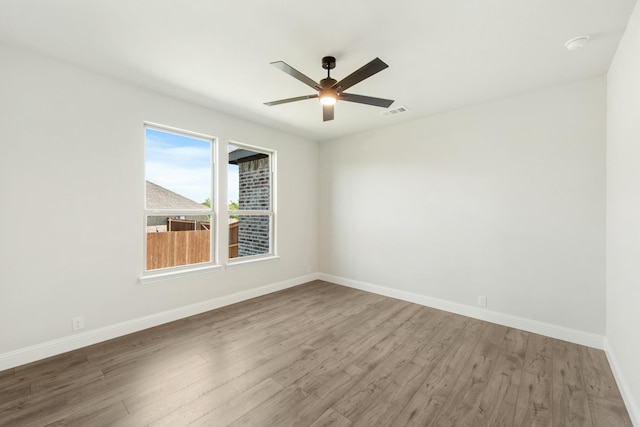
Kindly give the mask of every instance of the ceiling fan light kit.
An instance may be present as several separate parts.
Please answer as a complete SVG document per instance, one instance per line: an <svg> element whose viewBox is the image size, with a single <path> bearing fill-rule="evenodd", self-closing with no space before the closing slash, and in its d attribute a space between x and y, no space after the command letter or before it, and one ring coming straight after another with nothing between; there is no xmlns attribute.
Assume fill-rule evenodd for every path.
<svg viewBox="0 0 640 427"><path fill-rule="evenodd" d="M329 121L334 119L334 106L338 100L346 101L387 108L395 101L391 100L347 93L344 93L345 90L381 71L389 66L377 57L339 82L330 77L330 70L334 69L336 64L336 59L332 56L327 56L322 59L322 68L327 70L327 77L317 83L308 77L282 61L276 61L271 64L319 92L317 94L285 99L264 103L268 106L273 106L307 99L318 98L323 108L323 121Z"/></svg>
<svg viewBox="0 0 640 427"><path fill-rule="evenodd" d="M320 92L320 101L322 105L335 105L337 101L337 95L336 93L331 91L324 90Z"/></svg>

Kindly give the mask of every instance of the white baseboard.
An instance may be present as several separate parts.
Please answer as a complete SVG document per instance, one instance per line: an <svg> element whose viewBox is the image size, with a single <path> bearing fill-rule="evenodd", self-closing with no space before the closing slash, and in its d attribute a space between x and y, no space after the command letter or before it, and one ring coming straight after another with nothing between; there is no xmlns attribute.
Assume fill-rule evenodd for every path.
<svg viewBox="0 0 640 427"><path fill-rule="evenodd" d="M336 276L321 273L318 279L341 285L394 298L482 320L535 333L570 342L599 349L604 349L604 336L599 335L529 319L471 306L418 294Z"/></svg>
<svg viewBox="0 0 640 427"><path fill-rule="evenodd" d="M604 349L610 366L627 410L634 426L640 427L640 408L638 405L639 401L633 397L626 381L620 370L617 358L606 337L604 343Z"/></svg>
<svg viewBox="0 0 640 427"><path fill-rule="evenodd" d="M279 282L254 288L190 305L96 329L80 333L5 353L0 354L0 371L74 350L104 341L180 319L253 298L309 282L318 279L319 273L314 273Z"/></svg>
<svg viewBox="0 0 640 427"><path fill-rule="evenodd" d="M0 354L0 371L70 351L135 332L239 302L319 279L345 286L394 298L466 316L528 331L563 340L604 350L604 337L598 335L528 319L430 297L414 293L321 273L313 273L272 284L266 285L194 304L84 332L16 350Z"/></svg>

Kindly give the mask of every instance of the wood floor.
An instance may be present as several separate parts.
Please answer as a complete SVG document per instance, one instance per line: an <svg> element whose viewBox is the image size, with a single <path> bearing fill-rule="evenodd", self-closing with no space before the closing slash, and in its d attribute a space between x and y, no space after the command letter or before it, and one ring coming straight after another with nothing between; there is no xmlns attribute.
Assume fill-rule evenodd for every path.
<svg viewBox="0 0 640 427"><path fill-rule="evenodd" d="M574 344L319 281L303 285L13 369L0 372L0 426L76 425L81 426L181 426L185 425L238 426L609 426L632 426L603 352Z"/></svg>

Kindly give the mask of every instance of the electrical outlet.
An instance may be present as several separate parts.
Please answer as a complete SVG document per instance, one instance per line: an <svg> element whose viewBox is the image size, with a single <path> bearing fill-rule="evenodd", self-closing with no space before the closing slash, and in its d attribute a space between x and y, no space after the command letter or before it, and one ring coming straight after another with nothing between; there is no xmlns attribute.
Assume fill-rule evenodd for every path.
<svg viewBox="0 0 640 427"><path fill-rule="evenodd" d="M72 331L76 331L80 330L84 328L84 317L82 316L78 316L80 317L76 317L72 318Z"/></svg>
<svg viewBox="0 0 640 427"><path fill-rule="evenodd" d="M487 297L485 296L478 296L478 303L477 301L478 306L482 307L486 307L487 305Z"/></svg>

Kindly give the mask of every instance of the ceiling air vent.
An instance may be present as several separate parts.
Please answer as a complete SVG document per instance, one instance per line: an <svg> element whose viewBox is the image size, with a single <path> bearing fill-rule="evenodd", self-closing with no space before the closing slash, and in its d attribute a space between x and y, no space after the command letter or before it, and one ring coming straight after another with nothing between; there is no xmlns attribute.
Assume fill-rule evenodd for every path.
<svg viewBox="0 0 640 427"><path fill-rule="evenodd" d="M380 113L381 115L386 116L391 116L406 112L409 110L406 107L402 106L394 109L384 111Z"/></svg>

